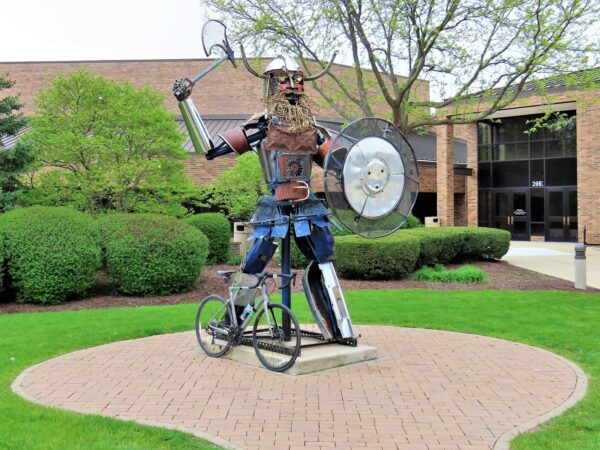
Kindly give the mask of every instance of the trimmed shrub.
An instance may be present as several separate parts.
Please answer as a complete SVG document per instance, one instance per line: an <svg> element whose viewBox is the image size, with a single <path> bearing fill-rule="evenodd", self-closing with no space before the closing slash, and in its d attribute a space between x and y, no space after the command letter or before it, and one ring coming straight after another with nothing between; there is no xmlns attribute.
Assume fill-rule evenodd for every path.
<svg viewBox="0 0 600 450"><path fill-rule="evenodd" d="M295 241L292 236L292 239L290 245L290 255L291 265L293 269L303 269L307 267L309 261L300 250L297 245ZM280 258L280 264L281 262L281 256Z"/></svg>
<svg viewBox="0 0 600 450"><path fill-rule="evenodd" d="M371 279L394 279L404 277L413 271L419 256L419 237L409 236L400 232L393 235L378 239L367 239L356 236L341 236L336 239L335 264L341 277Z"/></svg>
<svg viewBox="0 0 600 450"><path fill-rule="evenodd" d="M229 222L224 215L217 213L203 213L191 216L186 220L191 224L197 228L208 238L209 244L209 251L207 259L207 264L219 264L227 261L229 257L230 242L232 235Z"/></svg>
<svg viewBox="0 0 600 450"><path fill-rule="evenodd" d="M0 232L4 245L7 270L12 286L16 290L17 302L31 302L43 304L56 304L83 294L95 284L97 271L101 264L101 252L98 232L95 221L89 215L64 207L32 207L13 210L3 215L0 220Z"/></svg>
<svg viewBox="0 0 600 450"><path fill-rule="evenodd" d="M462 241L461 234L445 232L442 228L421 228L409 230L399 233L395 233L394 236L399 236L402 234L413 236L418 238L420 242L420 252L416 267L431 266L438 264L446 264L456 259L461 249Z"/></svg>
<svg viewBox="0 0 600 450"><path fill-rule="evenodd" d="M510 233L503 230L487 228L451 227L436 227L401 230L387 237L376 239L366 239L355 236L347 236L336 238L336 266L342 275L356 278L398 278L404 276L416 268L473 259L499 259L507 252L510 242ZM393 246L406 241L415 242L418 247L416 261L410 269L406 270L413 255L406 255L406 261L401 254L396 264L400 267L380 268L377 264L378 255L382 255L381 261L389 261L388 251L392 253L396 251Z"/></svg>
<svg viewBox="0 0 600 450"><path fill-rule="evenodd" d="M0 234L0 293L2 293L4 289L5 258L4 253L5 255L4 242L1 233Z"/></svg>
<svg viewBox="0 0 600 450"><path fill-rule="evenodd" d="M511 235L509 231L493 228L466 228L462 227L458 231L463 233L464 238L461 252L466 259L475 259L479 258L488 259L501 259L508 251L510 244Z"/></svg>
<svg viewBox="0 0 600 450"><path fill-rule="evenodd" d="M431 266L438 264L445 264L458 261L478 259L500 259L508 250L510 243L510 233L506 231L492 228L464 227L433 227L408 230L404 233L418 237L421 241L420 255L416 267Z"/></svg>
<svg viewBox="0 0 600 450"><path fill-rule="evenodd" d="M119 292L132 295L165 295L192 289L205 264L208 253L208 239L201 231L184 221L165 216L150 214L111 214L101 219L101 232L104 237L106 265L109 280Z"/></svg>
<svg viewBox="0 0 600 450"><path fill-rule="evenodd" d="M290 248L290 253L291 265L293 269L303 269L307 267L309 261L300 250L296 244L295 240L292 235L292 238ZM351 232L342 225L339 226L343 227L341 229L336 226L332 223L330 223L330 228L337 241L337 237L340 236L352 235L354 233ZM293 229L293 224L291 226Z"/></svg>

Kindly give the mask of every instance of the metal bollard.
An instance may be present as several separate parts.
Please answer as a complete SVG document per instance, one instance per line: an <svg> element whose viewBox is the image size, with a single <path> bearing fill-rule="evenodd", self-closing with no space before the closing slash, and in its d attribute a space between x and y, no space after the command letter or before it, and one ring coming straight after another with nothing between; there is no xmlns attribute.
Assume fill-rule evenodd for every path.
<svg viewBox="0 0 600 450"><path fill-rule="evenodd" d="M587 288L586 283L586 258L585 254L586 248L585 244L581 243L577 243L575 246L575 288L584 290Z"/></svg>

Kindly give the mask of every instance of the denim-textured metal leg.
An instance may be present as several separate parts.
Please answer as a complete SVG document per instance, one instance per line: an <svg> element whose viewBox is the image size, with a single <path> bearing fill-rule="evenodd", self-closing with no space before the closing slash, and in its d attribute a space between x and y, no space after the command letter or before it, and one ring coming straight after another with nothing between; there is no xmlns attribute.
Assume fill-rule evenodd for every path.
<svg viewBox="0 0 600 450"><path fill-rule="evenodd" d="M282 275L284 275L282 282L285 286L282 290L282 303L291 309L291 284L288 277L291 275L291 266L290 243L290 232L288 228L286 235L282 240L281 252L282 270ZM290 316L284 315L282 324L285 338L285 340L291 340Z"/></svg>

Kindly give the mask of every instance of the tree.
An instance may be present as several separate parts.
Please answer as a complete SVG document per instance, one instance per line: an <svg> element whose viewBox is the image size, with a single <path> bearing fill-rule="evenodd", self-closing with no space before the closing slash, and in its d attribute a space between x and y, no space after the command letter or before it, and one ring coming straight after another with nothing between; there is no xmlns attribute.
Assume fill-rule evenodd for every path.
<svg viewBox="0 0 600 450"><path fill-rule="evenodd" d="M306 0L301 7L285 0L208 0L208 4L220 13L240 39L252 42L256 48L292 52L306 67L316 60L321 69L333 48L349 49L347 58L353 62L349 70L331 70L326 81L313 83L324 100L344 118L351 119L352 115L387 116L404 132L429 125L470 122L482 119L513 102L529 80L586 67L593 62L589 58L597 54L597 48L581 42L586 30L598 19L599 5L595 0ZM418 85L429 80L436 98L420 95ZM386 108L379 108L382 100Z"/></svg>
<svg viewBox="0 0 600 450"><path fill-rule="evenodd" d="M27 169L32 160L30 147L19 143L15 147L7 149L3 148L0 141L0 213L13 208L23 187L22 176ZM15 135L26 125L26 121L22 113L19 112L23 106L19 100L19 96L6 96L0 100L0 136L5 135ZM0 76L0 91L11 88L15 83L6 77Z"/></svg>
<svg viewBox="0 0 600 450"><path fill-rule="evenodd" d="M179 215L185 213L180 200L195 188L186 177L181 160L188 156L182 146L184 137L178 130L173 116L163 104L163 96L148 87L138 89L125 82L119 82L104 78L84 69L68 75L59 75L53 79L49 88L38 93L36 100L38 109L31 121L31 131L24 139L33 146L37 167L45 168L33 177L33 189L29 191L26 200L30 204L65 204L93 213L114 210L124 212L158 212Z"/></svg>
<svg viewBox="0 0 600 450"><path fill-rule="evenodd" d="M205 202L213 209L222 212L231 220L248 220L256 209L256 204L261 194L267 193L268 189L264 181L257 155L251 151L238 157L235 165L225 170L205 191Z"/></svg>

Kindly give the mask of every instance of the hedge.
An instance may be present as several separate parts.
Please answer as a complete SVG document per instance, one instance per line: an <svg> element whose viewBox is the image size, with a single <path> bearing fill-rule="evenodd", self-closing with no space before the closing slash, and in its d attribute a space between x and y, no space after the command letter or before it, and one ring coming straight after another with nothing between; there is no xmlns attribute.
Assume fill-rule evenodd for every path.
<svg viewBox="0 0 600 450"><path fill-rule="evenodd" d="M290 253L291 267L295 269L302 269L306 268L309 262L308 260L300 250L297 245L292 235L290 249ZM353 234L349 230L342 225L341 224L339 229L335 224L330 224L330 228L334 236L338 237L339 236L344 236ZM293 231L293 223L292 225L292 233Z"/></svg>
<svg viewBox="0 0 600 450"><path fill-rule="evenodd" d="M387 237L376 239L366 239L355 235L347 236L342 236L336 239L335 265L339 274L346 278L383 279L392 279L405 277L414 270L419 254L419 237L403 236L399 239L399 233Z"/></svg>
<svg viewBox="0 0 600 450"><path fill-rule="evenodd" d="M204 213L193 215L186 220L205 234L209 242L209 251L207 259L207 264L219 264L227 261L229 257L230 242L232 235L229 222L224 215L217 213Z"/></svg>
<svg viewBox="0 0 600 450"><path fill-rule="evenodd" d="M192 289L205 264L208 253L208 240L205 235L189 223L170 217L151 214L111 214L101 219L101 231L105 247L106 266L109 282L121 293L133 295L165 295Z"/></svg>
<svg viewBox="0 0 600 450"><path fill-rule="evenodd" d="M31 302L45 304L56 304L83 294L95 284L97 271L101 264L101 250L96 222L86 214L64 207L32 207L13 210L2 215L0 219L0 234L3 241L8 274L12 288L16 291L17 302Z"/></svg>
<svg viewBox="0 0 600 450"><path fill-rule="evenodd" d="M419 257L417 261L417 267L430 266L437 264L447 264L457 259L461 251L463 245L464 233L460 233L448 231L444 228L422 228L405 231L407 235L418 237L420 244L420 248ZM446 229L451 231L451 228Z"/></svg>
<svg viewBox="0 0 600 450"><path fill-rule="evenodd" d="M5 256L4 241L2 236L0 233L0 293L2 293L4 289L4 278L5 260Z"/></svg>
<svg viewBox="0 0 600 450"><path fill-rule="evenodd" d="M508 250L510 243L510 233L504 230L489 228L459 227L436 227L401 230L389 236L378 239L367 239L354 236L336 237L335 265L342 276L367 279L386 278L390 279L403 277L421 267L475 259L500 259ZM387 269L383 266L384 262L390 265ZM396 260L390 255L395 255ZM380 262L376 262L379 256Z"/></svg>
<svg viewBox="0 0 600 450"><path fill-rule="evenodd" d="M304 269L308 264L308 260L297 246L294 240L291 241L291 266L295 269ZM330 228L336 238L337 243L337 237L351 235L354 234L343 225L337 226L333 224L330 224ZM419 219L410 214L407 220L402 226L402 229L410 229L422 227Z"/></svg>

